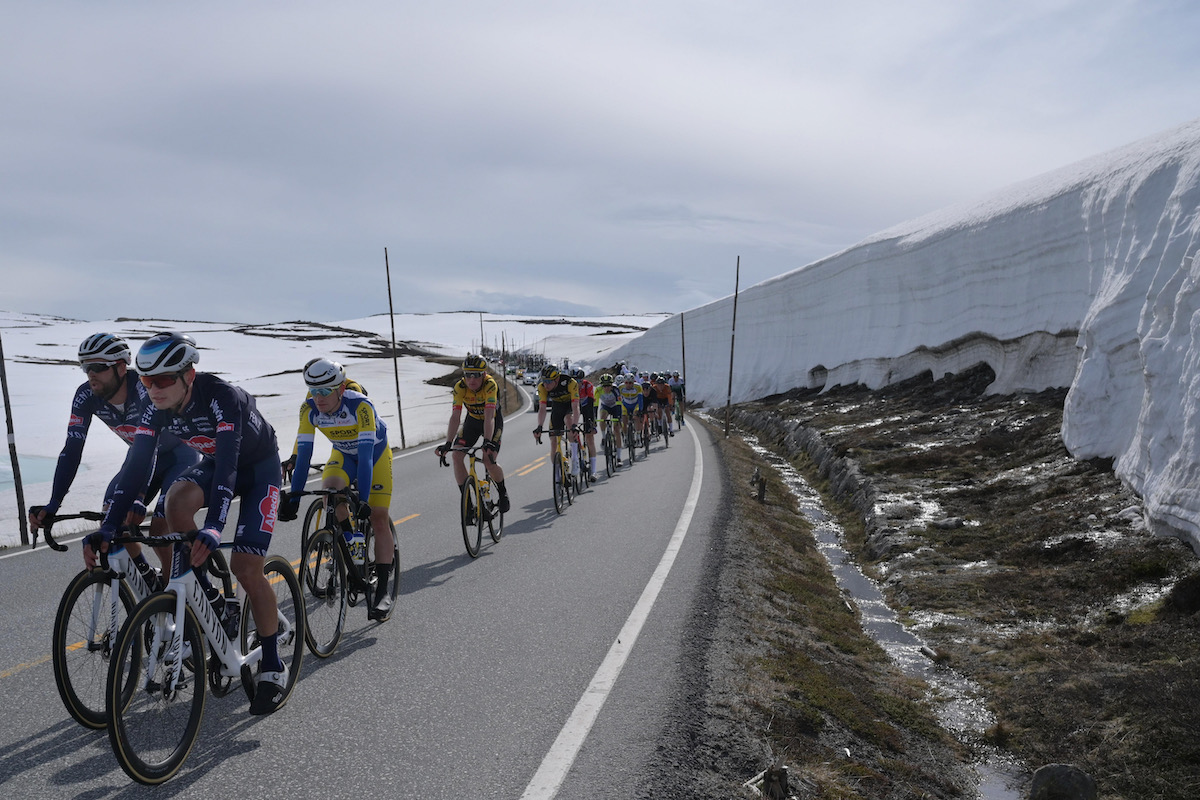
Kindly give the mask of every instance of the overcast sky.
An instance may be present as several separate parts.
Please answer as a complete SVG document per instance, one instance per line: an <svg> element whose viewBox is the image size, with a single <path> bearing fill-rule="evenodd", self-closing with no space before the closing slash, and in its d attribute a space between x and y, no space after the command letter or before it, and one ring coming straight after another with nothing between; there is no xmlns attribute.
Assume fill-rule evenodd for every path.
<svg viewBox="0 0 1200 800"><path fill-rule="evenodd" d="M941 2L618 0L602 2L166 2L1 2L0 38L0 308L89 319L146 316L253 322L348 319L388 310L383 248L387 247L397 312L475 309L505 313L630 313L684 310L732 293L737 255L744 287L836 252L884 228L1200 117L1200 3L1184 0L945 0Z"/></svg>

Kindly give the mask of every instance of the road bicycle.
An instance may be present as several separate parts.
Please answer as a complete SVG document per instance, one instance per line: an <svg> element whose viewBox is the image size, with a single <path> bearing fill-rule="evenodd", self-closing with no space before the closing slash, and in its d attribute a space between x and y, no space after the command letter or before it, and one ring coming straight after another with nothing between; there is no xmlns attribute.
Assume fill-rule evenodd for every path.
<svg viewBox="0 0 1200 800"><path fill-rule="evenodd" d="M351 487L344 489L316 489L292 493L292 497L318 495L306 514L299 575L307 618L306 643L313 654L323 659L333 654L342 636L348 609L364 601L368 607L368 618L380 622L388 621L398 595L400 580L400 562L397 536L394 523L388 518L393 542L392 576L382 613L375 613L371 607L377 598L376 539L369 518L356 522L362 503L357 492ZM331 501L334 506L344 503L348 504L347 530L324 509ZM363 550L357 558L351 547L352 541ZM355 541L355 532L362 534L361 545ZM319 525L310 531L309 522L315 522Z"/></svg>
<svg viewBox="0 0 1200 800"><path fill-rule="evenodd" d="M504 523L504 515L499 506L499 492L494 480L485 468L483 478L477 475L478 447L469 448L456 446L450 450L465 453L468 461L466 480L461 488L460 518L464 542L468 555L472 558L478 558L485 524L493 541L497 543L501 540ZM443 453L440 457L441 467L450 465Z"/></svg>
<svg viewBox="0 0 1200 800"><path fill-rule="evenodd" d="M190 564L190 549L197 531L158 536L118 535L112 541L118 544L133 542L173 547L170 579L164 592L155 593L138 603L120 631L110 663L106 689L106 720L110 742L121 768L137 782L149 785L164 783L179 771L199 736L207 693L220 698L230 692L236 677L252 701L257 687L253 672L263 656L248 603L242 603L237 638L229 636L221 618ZM299 676L304 649L305 616L299 581L288 560L276 554L266 557L263 570L275 592L278 611L278 651L287 672L283 703L287 702ZM106 554L101 554L101 568L107 572L111 567Z"/></svg>
<svg viewBox="0 0 1200 800"><path fill-rule="evenodd" d="M88 728L102 729L106 726L105 693L110 659L120 628L138 602L151 594L154 588L135 564L123 545L114 545L108 555L111 570L83 569L68 583L58 606L53 624L51 652L54 678L62 702L73 719ZM45 542L56 551L65 552L69 547L54 540L52 529L57 522L72 519L103 521L104 513L86 511L68 515L48 515L43 524ZM33 545L37 547L35 531Z"/></svg>
<svg viewBox="0 0 1200 800"><path fill-rule="evenodd" d="M615 435L612 429L613 418L609 417L605 417L599 421L603 429L602 440L602 448L605 462L606 474L610 478L618 468L617 459L617 453Z"/></svg>
<svg viewBox="0 0 1200 800"><path fill-rule="evenodd" d="M563 429L547 431L557 444L551 459L552 495L556 513L562 514L565 508L573 503L573 483L571 473L571 464L569 446L566 435L568 431ZM541 428L533 430L540 445Z"/></svg>
<svg viewBox="0 0 1200 800"><path fill-rule="evenodd" d="M577 461L577 467L572 476L575 486L575 495L580 495L590 484L592 480L590 466L590 458L583 433L583 425L574 427L572 438L576 445Z"/></svg>
<svg viewBox="0 0 1200 800"><path fill-rule="evenodd" d="M685 424L683 402L681 395L676 397L674 404L674 417L677 424L677 427L681 429Z"/></svg>
<svg viewBox="0 0 1200 800"><path fill-rule="evenodd" d="M633 413L627 411L624 417L623 423L624 429L624 440L627 450L628 466L632 466L635 463L636 451L640 443L640 429Z"/></svg>

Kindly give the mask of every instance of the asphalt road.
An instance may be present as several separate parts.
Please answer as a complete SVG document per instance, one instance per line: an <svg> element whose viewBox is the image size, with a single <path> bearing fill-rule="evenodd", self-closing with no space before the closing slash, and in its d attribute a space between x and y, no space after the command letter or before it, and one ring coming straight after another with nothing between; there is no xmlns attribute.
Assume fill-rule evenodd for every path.
<svg viewBox="0 0 1200 800"><path fill-rule="evenodd" d="M695 687L688 687L694 621L705 613L724 500L713 446L701 426L689 426L665 448L655 443L647 460L595 484L560 516L551 504L547 446L532 442L533 414L508 419L501 458L513 503L502 542L494 545L486 535L479 559L467 558L457 523L457 495L450 470L440 469L430 448L415 448L398 456L392 511L401 541L402 583L396 611L386 624L368 623L364 607L351 609L345 636L332 658L321 660L306 652L300 678L288 706L268 718L251 717L239 690L206 705L201 739L176 778L154 789L133 784L117 765L105 733L85 730L68 717L55 689L48 650L54 615L62 589L82 564L77 541L65 555L43 548L0 555L0 783L8 796L27 798L138 796L233 797L608 798L633 796ZM298 560L300 522L278 529L271 550Z"/></svg>

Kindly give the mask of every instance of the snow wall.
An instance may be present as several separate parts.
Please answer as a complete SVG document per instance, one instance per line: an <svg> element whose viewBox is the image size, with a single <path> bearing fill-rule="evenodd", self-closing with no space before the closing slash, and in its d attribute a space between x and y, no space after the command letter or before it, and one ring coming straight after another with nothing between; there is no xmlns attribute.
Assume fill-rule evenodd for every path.
<svg viewBox="0 0 1200 800"><path fill-rule="evenodd" d="M1148 520L1156 531L1181 536L1200 549L1200 206L1200 120L1002 190L981 202L956 206L890 228L842 252L738 292L731 399L738 403L799 387L824 388L858 382L874 389L931 370L936 378L986 361L998 375L989 392L1001 394L1069 386L1061 435L1075 458L1112 457L1118 475L1143 497ZM733 295L665 320L604 359L607 365L619 359L649 370L681 368L686 335L686 376L689 399L722 406L729 386Z"/></svg>

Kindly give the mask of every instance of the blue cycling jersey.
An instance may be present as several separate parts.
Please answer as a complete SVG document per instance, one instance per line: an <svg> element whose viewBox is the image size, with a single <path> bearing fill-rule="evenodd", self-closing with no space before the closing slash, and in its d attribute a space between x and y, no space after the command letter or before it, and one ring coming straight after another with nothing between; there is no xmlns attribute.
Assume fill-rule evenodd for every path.
<svg viewBox="0 0 1200 800"><path fill-rule="evenodd" d="M258 412L254 398L242 388L230 384L212 374L196 373L187 405L179 412L158 409L149 401L139 421L131 450L101 530L110 532L116 529L149 476L156 445L163 436L175 436L190 448L213 459L213 474L211 490L207 491L208 511L203 527L221 532L224 528L232 500L239 486L239 471L250 476L255 465L268 459L279 460L275 430Z"/></svg>
<svg viewBox="0 0 1200 800"><path fill-rule="evenodd" d="M50 514L57 511L76 477L93 416L98 418L128 444L132 444L139 421L149 400L146 390L141 384L135 371L126 371L126 400L120 407L94 393L86 381L77 390L73 398L65 445L59 455L52 485L51 497L45 508ZM167 452L183 445L177 436L163 436L158 445L159 452Z"/></svg>

